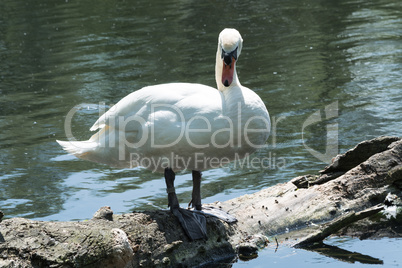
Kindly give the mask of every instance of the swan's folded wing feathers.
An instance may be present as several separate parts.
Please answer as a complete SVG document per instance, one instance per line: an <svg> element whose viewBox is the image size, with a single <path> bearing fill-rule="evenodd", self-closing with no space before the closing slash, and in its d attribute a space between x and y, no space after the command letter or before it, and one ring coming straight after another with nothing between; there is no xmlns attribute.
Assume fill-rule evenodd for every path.
<svg viewBox="0 0 402 268"><path fill-rule="evenodd" d="M144 106L144 102L141 98L140 93L141 89L128 95L121 100L116 104L114 105L98 119L90 129L92 131L105 127L105 125L110 125L110 120L112 117L114 121L120 117L118 116L124 116L125 118L137 113L139 109L140 109Z"/></svg>
<svg viewBox="0 0 402 268"><path fill-rule="evenodd" d="M198 84L176 83L165 84L145 87L128 95L122 99L99 118L90 129L92 131L103 128L107 125L119 128L119 122L127 122L131 116L137 116L147 121L152 111L162 110L175 111L179 110L186 118L190 115L197 115L201 110L203 114L210 112L214 113L217 104L219 106L221 99L211 95L220 94L216 89L206 86ZM130 126L124 125L125 131L135 131L138 129L130 129Z"/></svg>

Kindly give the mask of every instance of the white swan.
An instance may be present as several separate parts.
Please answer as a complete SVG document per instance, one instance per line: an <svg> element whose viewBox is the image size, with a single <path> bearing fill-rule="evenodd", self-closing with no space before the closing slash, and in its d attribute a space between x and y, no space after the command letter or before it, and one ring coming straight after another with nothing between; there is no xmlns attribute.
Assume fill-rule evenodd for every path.
<svg viewBox="0 0 402 268"><path fill-rule="evenodd" d="M216 81L218 89L199 84L181 83L162 84L143 88L126 96L98 119L90 130L99 131L86 141L57 141L65 150L80 158L121 168L132 167L140 165L152 170L165 173L169 196L169 204L171 208L179 206L173 188L174 171L186 169L193 170L194 189L192 203L197 209L201 210L201 198L199 192L200 171L218 167L236 159L241 159L264 145L269 135L270 121L268 112L260 97L254 92L240 84L236 71L236 64L241 52L243 40L239 32L234 29L225 29L219 34L215 71Z"/></svg>

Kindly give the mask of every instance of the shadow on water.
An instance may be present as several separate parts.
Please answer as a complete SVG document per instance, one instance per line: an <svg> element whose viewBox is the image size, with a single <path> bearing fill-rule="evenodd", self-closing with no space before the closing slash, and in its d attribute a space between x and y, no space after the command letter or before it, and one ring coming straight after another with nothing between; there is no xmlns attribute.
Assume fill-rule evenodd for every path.
<svg viewBox="0 0 402 268"><path fill-rule="evenodd" d="M323 255L327 257L333 258L340 261L344 262L351 263L359 262L363 264L384 264L383 260L366 255L357 252L353 252L339 248L340 247L328 245L324 243L320 243L311 247L305 248L303 249L315 252Z"/></svg>

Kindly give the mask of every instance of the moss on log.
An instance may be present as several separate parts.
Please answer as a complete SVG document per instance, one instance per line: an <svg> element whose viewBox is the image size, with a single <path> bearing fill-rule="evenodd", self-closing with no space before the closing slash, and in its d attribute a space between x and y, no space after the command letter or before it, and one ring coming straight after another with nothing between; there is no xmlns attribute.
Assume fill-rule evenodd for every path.
<svg viewBox="0 0 402 268"><path fill-rule="evenodd" d="M208 239L189 242L176 218L168 211L146 211L114 216L110 208L105 207L98 211L92 220L81 222L43 222L19 218L5 219L0 224L0 267L145 267L194 266L219 261L231 261L239 255L255 256L257 250L267 244L267 237L277 235L289 230L308 228L311 223L320 224L335 220L350 212L358 214L365 209L379 205L387 206L400 204L402 177L402 140L395 137L381 137L361 143L353 149L337 157L333 164L317 175L307 175L262 190L254 194L246 195L224 202L217 202L211 205L220 207L237 218L237 223L229 224L215 218L207 216L207 225ZM390 194L394 201L388 201Z"/></svg>

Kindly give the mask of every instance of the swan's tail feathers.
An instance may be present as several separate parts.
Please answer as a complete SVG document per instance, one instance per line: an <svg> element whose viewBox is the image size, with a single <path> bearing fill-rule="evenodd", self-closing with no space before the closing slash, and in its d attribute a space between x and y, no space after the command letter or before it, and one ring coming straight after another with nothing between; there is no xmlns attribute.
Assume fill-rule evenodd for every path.
<svg viewBox="0 0 402 268"><path fill-rule="evenodd" d="M89 141L62 141L56 140L63 148L66 151L80 158L84 158L87 153L94 151L98 145L98 144L99 143L88 140Z"/></svg>

